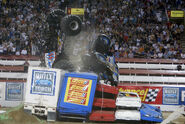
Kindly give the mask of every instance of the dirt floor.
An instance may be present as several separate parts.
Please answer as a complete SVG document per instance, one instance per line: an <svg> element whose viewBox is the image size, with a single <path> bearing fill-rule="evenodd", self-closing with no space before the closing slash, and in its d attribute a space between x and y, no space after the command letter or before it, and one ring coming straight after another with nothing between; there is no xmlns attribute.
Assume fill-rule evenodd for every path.
<svg viewBox="0 0 185 124"><path fill-rule="evenodd" d="M73 123L77 124L86 123L91 124L98 123L96 122L89 122L77 121L69 119L58 120L55 122L47 122L45 118L39 118L33 115L29 115L23 111L23 107L19 107L21 108L17 108L12 110L12 108L10 109L0 108L0 110L5 110L6 112L7 113L0 114L0 124L75 124ZM185 124L185 116L181 116L175 120L169 124ZM119 121L120 122L116 122L114 123L129 124L127 123L131 124L135 123L136 124L147 124L150 122L137 122ZM166 118L172 113L168 112L164 112L163 115L164 118ZM105 123L101 123L99 124L103 124ZM152 124L151 122L150 124Z"/></svg>
<svg viewBox="0 0 185 124"><path fill-rule="evenodd" d="M170 123L168 124L185 124L185 116L181 115L181 116ZM163 112L163 117L166 118L172 113L170 112Z"/></svg>

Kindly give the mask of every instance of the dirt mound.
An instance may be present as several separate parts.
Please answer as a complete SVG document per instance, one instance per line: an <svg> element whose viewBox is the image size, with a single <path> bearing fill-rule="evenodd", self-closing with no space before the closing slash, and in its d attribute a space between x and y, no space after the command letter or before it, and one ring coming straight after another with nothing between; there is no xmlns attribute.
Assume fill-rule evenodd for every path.
<svg viewBox="0 0 185 124"><path fill-rule="evenodd" d="M7 116L7 119L3 120L0 120L0 124L39 124L41 123L39 119L33 115L30 115L26 113L23 111L23 107L20 108L15 110L10 110L5 113L4 116Z"/></svg>

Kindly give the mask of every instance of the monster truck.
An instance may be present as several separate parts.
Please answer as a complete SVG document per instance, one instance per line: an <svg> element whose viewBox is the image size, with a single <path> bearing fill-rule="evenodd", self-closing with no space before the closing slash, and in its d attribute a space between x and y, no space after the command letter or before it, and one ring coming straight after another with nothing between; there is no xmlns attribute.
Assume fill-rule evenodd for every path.
<svg viewBox="0 0 185 124"><path fill-rule="evenodd" d="M60 53L56 58L55 62L54 62L52 67L67 70L71 72L75 72L78 67L80 72L93 72L99 75L99 79L107 80L107 81L111 82L111 85L117 85L118 79L118 68L116 64L117 63L112 63L108 61L107 62L107 57L106 57L110 48L110 41L109 37L103 34L101 34L94 40L89 43L89 48L86 53L81 55L81 57L80 61L76 59L76 61L74 65L74 60L70 60L71 57L69 51L68 46L75 42L71 41L64 40L68 37L72 37L77 35L81 32L83 25L82 26L82 21L78 16L74 15L66 15L63 10L58 9L56 10L52 10L50 14L48 16L46 22L48 23L49 27L50 28L43 32L46 34L44 38L46 48L44 48L46 52L53 51L58 47L58 42L57 37L61 37L63 38L63 42L62 49L59 53ZM77 65L76 67L76 63L82 63ZM67 43L69 42L73 42L73 43Z"/></svg>

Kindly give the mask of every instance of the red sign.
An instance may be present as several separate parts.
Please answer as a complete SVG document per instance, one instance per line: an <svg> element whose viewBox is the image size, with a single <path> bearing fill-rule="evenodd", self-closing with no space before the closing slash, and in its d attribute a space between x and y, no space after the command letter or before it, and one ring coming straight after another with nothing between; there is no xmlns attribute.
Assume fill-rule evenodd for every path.
<svg viewBox="0 0 185 124"><path fill-rule="evenodd" d="M141 100L143 103L152 104L162 104L162 87L145 86L118 86L119 90L120 91L131 92L135 92L140 96Z"/></svg>

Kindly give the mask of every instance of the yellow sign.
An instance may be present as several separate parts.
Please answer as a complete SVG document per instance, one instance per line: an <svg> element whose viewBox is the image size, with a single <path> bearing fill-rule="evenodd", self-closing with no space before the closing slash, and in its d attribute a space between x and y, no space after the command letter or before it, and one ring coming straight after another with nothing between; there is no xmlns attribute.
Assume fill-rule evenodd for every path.
<svg viewBox="0 0 185 124"><path fill-rule="evenodd" d="M171 11L171 17L184 17L184 11Z"/></svg>
<svg viewBox="0 0 185 124"><path fill-rule="evenodd" d="M67 85L65 95L64 102L76 104L87 106L88 106L90 94L92 82L92 80L85 79L81 78L72 77L68 77Z"/></svg>
<svg viewBox="0 0 185 124"><path fill-rule="evenodd" d="M141 99L141 101L145 101L146 96L148 92L148 88L144 89L138 89L140 90L132 89L124 89L120 88L119 91L128 92L134 92L138 94Z"/></svg>
<svg viewBox="0 0 185 124"><path fill-rule="evenodd" d="M84 8L71 8L71 15L84 15Z"/></svg>

